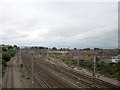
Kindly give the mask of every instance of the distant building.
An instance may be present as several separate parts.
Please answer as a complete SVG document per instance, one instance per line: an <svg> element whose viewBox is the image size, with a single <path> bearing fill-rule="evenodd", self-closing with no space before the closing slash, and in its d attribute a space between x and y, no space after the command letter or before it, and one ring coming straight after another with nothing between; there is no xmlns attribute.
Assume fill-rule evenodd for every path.
<svg viewBox="0 0 120 90"><path fill-rule="evenodd" d="M118 63L119 60L120 62L120 56L119 55L117 56L112 56L111 62L114 63Z"/></svg>

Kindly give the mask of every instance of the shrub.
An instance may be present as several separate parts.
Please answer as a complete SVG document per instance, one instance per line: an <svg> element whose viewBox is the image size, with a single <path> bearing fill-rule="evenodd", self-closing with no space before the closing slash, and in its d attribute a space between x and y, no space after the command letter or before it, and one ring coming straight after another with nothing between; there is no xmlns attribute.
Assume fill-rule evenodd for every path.
<svg viewBox="0 0 120 90"><path fill-rule="evenodd" d="M2 55L2 59L6 60L4 61L9 61L11 57L10 53L6 52L3 52Z"/></svg>
<svg viewBox="0 0 120 90"><path fill-rule="evenodd" d="M13 56L14 58L15 52L13 50L9 50L8 52L12 58Z"/></svg>

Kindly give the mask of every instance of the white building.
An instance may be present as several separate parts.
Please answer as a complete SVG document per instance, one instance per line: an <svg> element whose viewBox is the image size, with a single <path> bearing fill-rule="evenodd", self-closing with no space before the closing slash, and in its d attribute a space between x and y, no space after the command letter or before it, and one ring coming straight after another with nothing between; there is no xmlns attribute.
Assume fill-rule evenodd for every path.
<svg viewBox="0 0 120 90"><path fill-rule="evenodd" d="M118 63L119 60L120 62L120 56L113 56L111 60L112 63Z"/></svg>

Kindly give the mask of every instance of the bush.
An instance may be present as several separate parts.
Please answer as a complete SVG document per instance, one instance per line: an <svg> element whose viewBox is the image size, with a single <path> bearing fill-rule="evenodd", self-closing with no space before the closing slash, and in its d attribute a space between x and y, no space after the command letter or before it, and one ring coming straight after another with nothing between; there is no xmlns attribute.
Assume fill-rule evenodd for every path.
<svg viewBox="0 0 120 90"><path fill-rule="evenodd" d="M2 59L6 60L4 61L9 61L11 57L10 53L6 52L3 52L2 55Z"/></svg>
<svg viewBox="0 0 120 90"><path fill-rule="evenodd" d="M14 58L15 52L13 50L9 50L8 52L12 58L13 56Z"/></svg>
<svg viewBox="0 0 120 90"><path fill-rule="evenodd" d="M10 51L4 52L2 54L2 59L6 60L4 61L8 61L12 58L10 57L14 57L15 53L16 54L14 50L8 50Z"/></svg>

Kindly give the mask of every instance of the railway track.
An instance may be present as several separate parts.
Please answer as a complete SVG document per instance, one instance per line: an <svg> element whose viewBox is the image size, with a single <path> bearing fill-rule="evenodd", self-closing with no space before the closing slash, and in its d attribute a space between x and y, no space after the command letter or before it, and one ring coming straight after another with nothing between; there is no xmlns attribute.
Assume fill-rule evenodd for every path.
<svg viewBox="0 0 120 90"><path fill-rule="evenodd" d="M91 84L88 83L82 80L79 80L84 86L91 87ZM44 66L44 68L46 68L46 70L49 69L50 70L50 67L47 66ZM35 65L36 67L42 66L43 67L44 64L43 63L41 65L40 64L37 66L37 65ZM80 87L75 85L76 88L79 88ZM40 67L38 71L40 70L43 70L43 69L40 69L41 67ZM76 80L76 83L78 80L76 80L75 78L74 79ZM50 71L46 71L45 73ZM53 77L55 79L55 77ZM62 83L64 83L63 81ZM67 75L68 78L68 75ZM69 77L71 78L70 76ZM72 78L73 79L73 77ZM53 81L51 80L51 81ZM67 88L67 87L65 86ZM36 59L35 59L36 60ZM53 72L53 71L52 71ZM51 74L50 74L51 75ZM53 75L54 76L54 75ZM60 75L59 75L60 76ZM61 78L61 77L60 77ZM49 80L49 79L48 80ZM74 84L73 84L74 85ZM70 87L70 86L69 87Z"/></svg>
<svg viewBox="0 0 120 90"><path fill-rule="evenodd" d="M45 66L47 70L49 66L49 70L51 68L52 69L59 73L62 71L64 75L71 78L75 80L79 80L81 83L82 84L87 86L90 87L93 85L90 83L92 79L92 77L88 75L78 72L77 72L73 70L69 70L63 67L61 67L57 65L51 65L53 66L52 68L49 64L51 63L47 64L49 62L45 61L46 62L43 61L41 62L39 62L45 65ZM107 88L120 88L120 87L112 84L99 79L95 78L96 86L101 86ZM47 74L46 78L48 75L51 79L53 77L51 77ZM37 74L40 76L40 73ZM38 67L40 66L35 66ZM40 59L39 57L38 59ZM36 58L35 59L36 61Z"/></svg>
<svg viewBox="0 0 120 90"><path fill-rule="evenodd" d="M43 82L42 87L45 88L51 88L51 87L42 77L38 77L40 82L41 79ZM37 76L39 76L39 73L36 73Z"/></svg>
<svg viewBox="0 0 120 90"><path fill-rule="evenodd" d="M34 84L35 82L39 87L40 88L50 88L50 86L40 77L39 76L38 72L37 74L36 72L33 76L34 80ZM24 65L28 70L30 74L32 74L31 67L31 65L23 60L24 64Z"/></svg>
<svg viewBox="0 0 120 90"><path fill-rule="evenodd" d="M72 86L63 81L62 82L60 75L58 78L57 74L56 76L54 72L54 74L52 73L51 72L50 68L46 68L46 66L40 65L42 68L41 69L42 71L38 73L45 75L48 75L46 77L50 76L48 77L52 79L51 81L56 83L54 85L57 83L59 84L57 84L58 88L71 88L69 87L74 88ZM45 69L47 70L43 70L43 68ZM48 70L49 70L49 71L48 72ZM53 72L53 71L52 70L52 72ZM44 72L44 73L43 74L43 72Z"/></svg>
<svg viewBox="0 0 120 90"><path fill-rule="evenodd" d="M44 72L46 74L42 76L39 75L39 77L41 77L42 78L43 77L43 79L46 79L45 81L48 82L48 84L53 84L50 86L54 88L52 85L54 85L55 86L55 84L57 84L55 88L58 87L58 88L69 88L72 87L72 88L75 88L75 87L78 88L77 86L73 86L74 85L68 84L68 82L66 82L65 80L63 81L63 80L61 80L61 77L59 77L57 76L55 77L55 74L52 74L50 71L46 71L46 70L49 70L49 68L47 68L47 66L45 66L43 67L43 65L36 63L34 64L35 67L34 67L34 70L37 70L35 72L41 72L42 74L43 72L41 72L42 69L44 71L43 69L46 68L45 72ZM26 60L28 60L27 63L28 64L28 62L30 62L30 56L28 55L27 56L23 56L23 57L29 57L29 58L26 58ZM49 77L48 79L47 77ZM36 67L38 67L36 68ZM55 80L53 81L53 80ZM38 65L37 65L38 64ZM31 66L31 65L30 65ZM42 66L42 67L41 67ZM40 69L41 68L41 69ZM44 76L45 76L45 77ZM47 78L47 79L46 78ZM51 79L51 80L50 80ZM49 81L49 82L48 81ZM52 81L52 82L51 81ZM55 83L54 83L55 82ZM57 84L58 83L58 84Z"/></svg>
<svg viewBox="0 0 120 90"><path fill-rule="evenodd" d="M34 79L34 83L35 81L40 87L41 88L52 88L48 85L49 84L45 82L42 78L42 76L41 78L37 72L33 75ZM29 66L27 66L31 74L32 74L31 69Z"/></svg>
<svg viewBox="0 0 120 90"><path fill-rule="evenodd" d="M48 71L46 74L43 70L43 72L39 72L39 76L43 77L45 80L46 81L48 82L51 87L56 88L68 88L60 82L52 76L49 74L48 75Z"/></svg>
<svg viewBox="0 0 120 90"><path fill-rule="evenodd" d="M12 88L16 88L14 86L14 79L13 66L13 62L12 60L11 69L11 81L12 83L11 84Z"/></svg>
<svg viewBox="0 0 120 90"><path fill-rule="evenodd" d="M7 88L8 79L9 67L7 67L6 73L6 77L4 81L3 80L4 83L3 88Z"/></svg>
<svg viewBox="0 0 120 90"><path fill-rule="evenodd" d="M76 88L78 88L82 86L82 87L85 87L86 88L87 87L87 88L90 88L92 86L91 83L89 83L84 81L85 80L79 79L78 77L76 78L75 76L73 77L73 76L71 76L72 75L66 72L65 70L62 74L67 77L72 78L73 80L75 80L76 85L75 84L73 84ZM39 70L38 71L42 70L43 68L40 67L41 66L47 69L46 70L48 70L49 69L50 70L51 69L51 66L50 66L51 64L45 64L45 63L43 63L45 61L39 62L36 60L36 58L34 60L35 60L39 63L38 65L35 65L36 67L39 67ZM59 69L57 67L53 68L54 66L52 68L54 71L56 71L57 73L61 73L61 70ZM78 83L76 83L77 81L79 81L81 85L76 86ZM65 86L65 88L69 88ZM47 71L45 73L47 72L48 73L49 71ZM55 84L53 84L54 86ZM55 77L54 78L55 79ZM40 68L41 68L41 69ZM53 71L52 72L53 72ZM51 75L51 74L50 74ZM53 75L54 76L54 75ZM60 75L59 76L60 76ZM43 77L44 78L44 77ZM61 77L60 77L61 78ZM49 80L49 79L48 80ZM51 80L52 81L52 80ZM53 81L54 82L54 81ZM48 82L49 83L49 82ZM64 83L64 82L63 83ZM59 87L59 86L58 86ZM61 86L60 86L61 87Z"/></svg>
<svg viewBox="0 0 120 90"><path fill-rule="evenodd" d="M62 71L61 73L61 70L55 67L51 67L50 64L43 63L44 62L38 62L41 63L43 64L41 65L45 65L43 66L50 70L53 69L55 72L63 74L62 75L62 76L68 77L75 81L75 82L78 82L79 81L81 85L82 83L82 86L87 86L85 87L89 88L93 85L90 84L92 83L86 82L82 79L78 77L76 77L76 76L71 74L66 71L67 72ZM53 72L53 71L52 70L52 72ZM77 84L78 83L76 83L76 84ZM79 86L79 85L78 84L78 86Z"/></svg>
<svg viewBox="0 0 120 90"><path fill-rule="evenodd" d="M120 86L115 85L105 81L101 80L97 78L95 78L95 81L96 85L99 84L99 86L102 86L106 88L120 88ZM83 77L87 80L91 80L92 76L86 75L79 72L75 72L74 70L70 70L77 76L81 75Z"/></svg>
<svg viewBox="0 0 120 90"><path fill-rule="evenodd" d="M40 82L42 80L47 85L47 88L51 88L52 86L53 88L61 88L62 87L62 88L68 88L56 79L55 79L56 78L50 75L48 72L43 70L43 72L40 73L37 73L37 72L40 72L40 70L42 70L42 69L40 69L38 68L39 66L37 66L37 68L35 66L34 69L35 69L34 73L35 73L35 76L34 77L36 78L36 77L39 77L40 78ZM31 72L31 65L27 62L27 64L28 66L27 67L28 67L29 71ZM38 78L37 78L37 81L38 81ZM44 85L44 88L45 88L45 85ZM39 84L42 86L40 83ZM44 81L43 79L45 79ZM37 76L35 77L35 76ZM48 84L48 83L50 83ZM29 65L28 64L29 64ZM40 67L41 68L41 67ZM47 72L47 73L46 73Z"/></svg>
<svg viewBox="0 0 120 90"><path fill-rule="evenodd" d="M14 58L12 58L9 63L6 71L5 79L3 81L4 85L3 83L3 88L15 88L14 85L14 79L13 68L13 64Z"/></svg>
<svg viewBox="0 0 120 90"><path fill-rule="evenodd" d="M37 64L34 65L38 68L36 68L34 66L34 70L35 68L36 72L39 72L39 77L40 77L44 79L45 79L46 82L49 83L50 86L54 88L68 88L71 87L62 81L57 79L59 78L57 78L48 71L47 68L42 66L41 68L41 65ZM64 83L64 84L63 85L63 83Z"/></svg>
<svg viewBox="0 0 120 90"><path fill-rule="evenodd" d="M92 81L92 77L88 75L78 72L77 72L73 70L67 70L66 68L62 67L60 67L55 65L53 66L57 68L53 68L55 71L55 69L58 70L63 71L61 72L67 72L65 73L71 74L75 77L78 78L80 77L87 81L87 82ZM95 84L96 87L101 86L105 88L115 88L119 89L120 87L120 86L115 85L104 81L97 78L95 78L95 82L96 86ZM87 83L83 82L84 83L87 85L88 84L88 86L90 86L90 82L89 84ZM58 68L58 67L62 69L60 70L60 69L56 69ZM47 66L49 66L48 64ZM44 62L44 64L45 64L45 63ZM92 86L92 85L91 84L91 86ZM63 74L64 74L64 73L63 73Z"/></svg>

